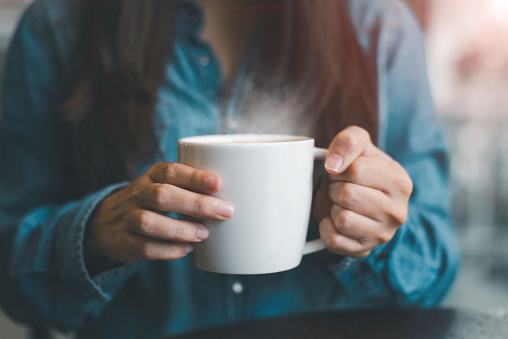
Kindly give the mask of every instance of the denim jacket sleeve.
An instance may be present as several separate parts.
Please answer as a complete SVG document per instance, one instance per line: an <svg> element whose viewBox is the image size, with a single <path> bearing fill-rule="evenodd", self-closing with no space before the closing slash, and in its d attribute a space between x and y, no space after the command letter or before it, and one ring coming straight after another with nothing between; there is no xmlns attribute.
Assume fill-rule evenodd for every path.
<svg viewBox="0 0 508 339"><path fill-rule="evenodd" d="M112 185L79 200L70 201L70 186L64 182L60 154L51 128L53 109L57 101L61 78L54 38L51 30L41 29L47 22L42 6L37 0L24 15L9 49L1 106L2 116L0 144L0 306L14 319L21 322L51 324L64 331L78 328L87 318L97 316L104 307L135 270L136 265L126 265L103 273L92 280L85 267L82 252L83 236L86 224L94 208L104 197L125 184Z"/></svg>
<svg viewBox="0 0 508 339"><path fill-rule="evenodd" d="M385 8L376 10L384 14L375 16L371 0L361 1L351 0L353 19L363 20L362 26L375 27L379 34L378 40L359 31L360 39L369 54L376 54L378 65L380 116L380 135L379 146L397 161L402 164L412 178L414 189L410 200L407 219L390 242L376 248L366 259L348 260L330 267L338 279L351 296L358 299L364 304L378 304L388 299L400 304L434 305L441 300L452 283L458 264L458 250L452 224L448 214L448 161L443 139L437 123L426 73L426 63L421 29L407 7L397 1L381 1Z"/></svg>

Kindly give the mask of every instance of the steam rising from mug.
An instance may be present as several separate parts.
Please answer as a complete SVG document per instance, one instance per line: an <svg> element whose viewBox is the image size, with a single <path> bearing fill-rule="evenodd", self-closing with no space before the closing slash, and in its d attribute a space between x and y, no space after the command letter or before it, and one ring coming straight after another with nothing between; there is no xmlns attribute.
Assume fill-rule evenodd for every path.
<svg viewBox="0 0 508 339"><path fill-rule="evenodd" d="M226 107L224 114L225 115L223 130L224 133L251 133L258 134L262 133L275 134L303 134L312 135L311 130L305 129L304 122L304 110L302 106L298 104L298 99L287 89L281 86L275 87L267 87L262 84L258 84L251 78L243 80L246 82L238 89L233 89L232 100Z"/></svg>

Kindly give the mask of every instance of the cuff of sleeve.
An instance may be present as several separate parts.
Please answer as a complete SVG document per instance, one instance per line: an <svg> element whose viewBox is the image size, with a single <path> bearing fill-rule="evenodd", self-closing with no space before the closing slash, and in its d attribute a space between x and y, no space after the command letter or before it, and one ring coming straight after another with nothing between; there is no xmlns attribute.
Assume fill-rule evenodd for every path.
<svg viewBox="0 0 508 339"><path fill-rule="evenodd" d="M339 282L350 297L357 301L364 306L378 304L392 299L391 290L388 283L381 272L387 261L388 257L383 250L385 246L381 245L374 249L370 255L365 258L346 258L338 262L329 263L328 268Z"/></svg>
<svg viewBox="0 0 508 339"><path fill-rule="evenodd" d="M60 245L57 249L58 253L58 259L62 268L60 271L65 279L70 282L80 290L82 296L87 297L93 296L102 300L107 301L111 299L113 294L123 285L122 283L136 271L137 263L123 265L101 273L93 279L86 268L84 259L83 244L85 229L92 214L100 202L115 191L128 185L127 182L120 183L108 186L103 189L88 196L79 204L71 222L60 231Z"/></svg>

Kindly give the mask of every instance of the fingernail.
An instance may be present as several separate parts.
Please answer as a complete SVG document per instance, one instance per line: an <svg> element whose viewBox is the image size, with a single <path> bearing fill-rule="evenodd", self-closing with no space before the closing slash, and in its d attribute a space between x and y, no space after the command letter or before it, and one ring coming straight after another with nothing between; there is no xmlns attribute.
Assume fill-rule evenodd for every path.
<svg viewBox="0 0 508 339"><path fill-rule="evenodd" d="M339 171L343 163L343 157L339 155L334 153L330 153L327 158L325 162L325 167L330 170L335 172Z"/></svg>
<svg viewBox="0 0 508 339"><path fill-rule="evenodd" d="M221 181L220 177L219 177L215 175L211 175L206 178L205 183L206 187L211 190L215 190L219 188L220 186Z"/></svg>
<svg viewBox="0 0 508 339"><path fill-rule="evenodd" d="M225 218L231 218L232 214L233 216L234 209L231 205L222 203L218 203L218 205L217 210L219 215Z"/></svg>
<svg viewBox="0 0 508 339"><path fill-rule="evenodd" d="M190 245L187 245L185 248L185 254L189 254L190 253L194 250L194 246Z"/></svg>
<svg viewBox="0 0 508 339"><path fill-rule="evenodd" d="M209 234L209 232L207 228L200 226L197 231L196 238L200 240L204 240L208 238Z"/></svg>

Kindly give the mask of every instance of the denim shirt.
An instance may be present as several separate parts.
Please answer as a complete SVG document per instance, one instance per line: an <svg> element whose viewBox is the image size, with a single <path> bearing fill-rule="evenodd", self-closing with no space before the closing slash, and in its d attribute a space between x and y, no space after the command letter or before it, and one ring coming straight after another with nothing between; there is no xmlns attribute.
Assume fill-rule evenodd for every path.
<svg viewBox="0 0 508 339"><path fill-rule="evenodd" d="M125 182L108 186L79 199L71 200L73 187L63 181L62 158L66 157L55 133L55 108L61 101L62 74L72 69L74 56L80 52L72 48L72 40L75 36L73 21L68 9L72 2L53 0L38 0L26 11L12 40L8 56L3 96L0 152L0 306L16 321L32 324L47 324L64 331L77 331L78 338L155 338L215 325L283 314L347 308L416 305L431 306L441 301L452 283L458 263L458 249L448 213L447 174L447 154L435 115L427 79L422 32L406 6L395 0L349 0L347 4L361 44L368 58L378 65L379 125L379 147L404 166L414 183L407 222L400 227L391 241L375 249L364 259L344 259L325 250L305 257L297 268L275 274L244 276L214 274L196 269L190 257L170 262L138 262L117 267L92 278L85 268L83 256L83 234L89 218L99 203L113 191L125 186ZM176 141L183 136L220 133L227 125L229 132L235 132L234 127L221 114L214 99L222 85L222 73L212 48L199 37L204 23L203 11L194 2L184 2L179 17L174 59L168 67L156 107L157 132L167 161L177 161ZM151 164L141 165L140 174Z"/></svg>

